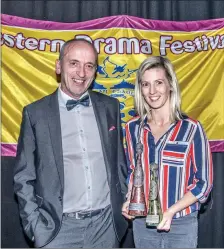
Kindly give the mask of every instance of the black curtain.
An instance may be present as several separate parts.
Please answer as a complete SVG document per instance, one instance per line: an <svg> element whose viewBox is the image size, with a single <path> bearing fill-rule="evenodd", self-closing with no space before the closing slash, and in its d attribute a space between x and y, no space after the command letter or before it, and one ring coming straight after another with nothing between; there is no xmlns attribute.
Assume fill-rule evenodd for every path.
<svg viewBox="0 0 224 249"><path fill-rule="evenodd" d="M75 22L84 21L107 16L118 15L130 15L145 18L163 20L184 21L222 18L224 14L224 0L129 0L97 0L99 1L91 0L22 0L18 1L8 0L2 0L2 13L35 19L64 22Z"/></svg>
<svg viewBox="0 0 224 249"><path fill-rule="evenodd" d="M131 1L125 0L97 1L91 0L67 1L59 0L55 1L47 0L24 0L18 1L6 0L2 0L2 13L34 19L63 22L77 22L115 15L128 15L151 19L164 20L181 21L202 20L220 18L224 18L224 0L146 0L148 1L140 0ZM199 222L199 229L198 248L217 248L224 247L224 216L223 211L224 203L224 199L222 191L224 188L224 153L213 153L214 171L214 187L209 199L201 208ZM2 157L1 160L1 218L1 246L4 248L14 248L31 247L32 245L23 234L19 219L18 208L13 192L13 179L12 172L15 158L11 157ZM128 233L122 244L122 247L134 247L132 235L131 225Z"/></svg>

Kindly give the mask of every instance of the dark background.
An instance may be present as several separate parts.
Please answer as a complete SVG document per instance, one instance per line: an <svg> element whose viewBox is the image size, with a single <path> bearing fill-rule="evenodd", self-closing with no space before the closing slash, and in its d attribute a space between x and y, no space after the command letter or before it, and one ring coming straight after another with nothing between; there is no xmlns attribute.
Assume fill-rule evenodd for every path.
<svg viewBox="0 0 224 249"><path fill-rule="evenodd" d="M224 0L179 0L129 1L125 0L121 1L66 1L60 0L56 1L44 0L26 0L20 1L2 0L2 14L14 15L27 18L52 21L65 22L79 22L114 15L126 15L137 16L142 18L162 20L181 21L202 20L220 18L224 17ZM201 209L199 220L199 230L198 247L203 248L209 247L216 248L224 247L224 199L223 195L224 185L224 153L213 153L214 171L214 187L208 202ZM12 172L15 159L12 157L2 157L1 176L1 247L6 248L16 248L33 246L25 239L20 224L17 204L13 192L13 179ZM122 247L133 247L132 230L130 227L126 238L123 242Z"/></svg>

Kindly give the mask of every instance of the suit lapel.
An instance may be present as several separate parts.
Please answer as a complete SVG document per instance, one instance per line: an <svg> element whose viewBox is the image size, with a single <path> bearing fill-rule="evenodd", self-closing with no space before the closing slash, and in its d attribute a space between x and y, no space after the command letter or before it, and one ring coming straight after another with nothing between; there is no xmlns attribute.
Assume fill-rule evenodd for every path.
<svg viewBox="0 0 224 249"><path fill-rule="evenodd" d="M102 147L104 157L105 161L108 178L109 184L110 184L111 175L110 162L110 148L108 132L108 119L107 117L105 103L101 101L101 100L97 94L90 90L89 89L89 93L93 107L94 112L99 131Z"/></svg>
<svg viewBox="0 0 224 249"><path fill-rule="evenodd" d="M51 96L49 104L48 126L49 126L50 133L50 137L52 145L55 161L58 171L62 189L64 189L64 170L63 161L62 142L61 127L60 120L60 116L58 100L58 90L51 95Z"/></svg>

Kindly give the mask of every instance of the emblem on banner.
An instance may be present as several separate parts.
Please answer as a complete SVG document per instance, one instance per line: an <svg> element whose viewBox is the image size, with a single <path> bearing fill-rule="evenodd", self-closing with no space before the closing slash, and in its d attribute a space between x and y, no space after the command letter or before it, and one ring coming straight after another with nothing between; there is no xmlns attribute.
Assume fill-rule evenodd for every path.
<svg viewBox="0 0 224 249"><path fill-rule="evenodd" d="M135 115L133 107L134 85L133 79L135 79L135 74L138 69L129 69L127 63L116 62L116 57L112 60L108 55L102 62L102 63L98 65L97 72L97 76L93 84L93 90L95 90L115 98L119 99L120 103L121 117L122 121L122 125L124 128L125 123L131 118Z"/></svg>

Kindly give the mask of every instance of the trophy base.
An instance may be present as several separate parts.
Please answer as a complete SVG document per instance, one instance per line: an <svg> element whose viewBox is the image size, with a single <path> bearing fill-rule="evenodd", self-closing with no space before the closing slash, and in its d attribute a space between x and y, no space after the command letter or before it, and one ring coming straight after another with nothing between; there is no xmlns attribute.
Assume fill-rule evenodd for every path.
<svg viewBox="0 0 224 249"><path fill-rule="evenodd" d="M146 220L146 227L157 227L160 222L160 216L158 215L147 215Z"/></svg>
<svg viewBox="0 0 224 249"><path fill-rule="evenodd" d="M129 213L130 216L139 217L146 217L146 214L133 214Z"/></svg>
<svg viewBox="0 0 224 249"><path fill-rule="evenodd" d="M135 217L146 217L146 215L147 215L145 211L141 211L137 212L135 211L129 210L129 213L128 214Z"/></svg>
<svg viewBox="0 0 224 249"><path fill-rule="evenodd" d="M146 207L144 203L130 203L129 208L129 212L128 214L132 216L139 217L143 217L141 216L145 217L147 215L146 208Z"/></svg>
<svg viewBox="0 0 224 249"><path fill-rule="evenodd" d="M149 228L156 228L158 225L159 224L147 223L146 222L146 227Z"/></svg>

